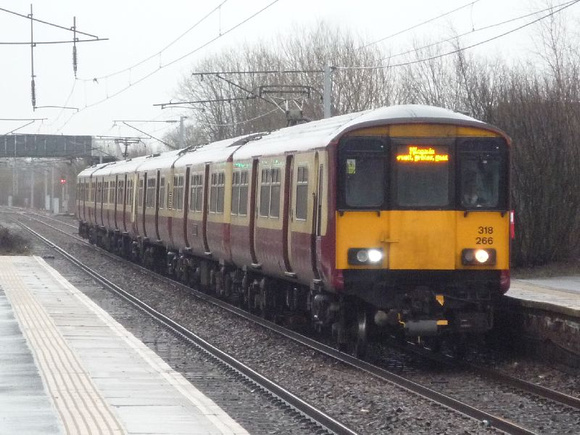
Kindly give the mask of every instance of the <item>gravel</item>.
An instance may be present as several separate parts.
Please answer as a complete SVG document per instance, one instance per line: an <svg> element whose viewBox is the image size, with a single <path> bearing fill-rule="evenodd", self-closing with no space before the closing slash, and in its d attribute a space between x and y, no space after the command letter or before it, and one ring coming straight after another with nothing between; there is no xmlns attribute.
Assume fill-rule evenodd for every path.
<svg viewBox="0 0 580 435"><path fill-rule="evenodd" d="M288 389L362 434L390 433L399 434L485 434L498 432L486 423L477 421L428 401L391 384L383 382L308 349L196 298L173 285L161 283L133 267L97 254L90 246L31 222L26 222L75 255L82 262L106 275L109 279L168 316L173 318L209 342L239 359L265 376L283 385ZM282 413L260 394L255 393L246 385L229 379L223 384L210 382L205 376L198 376L197 368L203 359L155 325L136 316L127 305L93 285L87 285L87 279L71 265L55 256L49 263L101 305L124 325L233 416L251 433L312 433L312 426L298 425L289 413ZM547 366L534 362L512 361L505 367L534 378L541 371L550 380L551 386L557 389L565 382L569 384L571 378ZM36 241L33 248L38 255L47 255L48 250ZM214 370L216 379L227 378L224 374ZM60 217L64 221L73 222L72 217ZM4 215L0 215L0 225L4 225ZM236 403L246 403L242 410ZM264 419L269 413L273 417Z"/></svg>

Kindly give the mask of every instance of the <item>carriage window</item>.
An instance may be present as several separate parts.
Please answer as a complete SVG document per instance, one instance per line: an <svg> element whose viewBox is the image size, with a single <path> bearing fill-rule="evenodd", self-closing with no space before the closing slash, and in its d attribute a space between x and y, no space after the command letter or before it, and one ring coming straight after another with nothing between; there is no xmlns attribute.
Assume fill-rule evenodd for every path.
<svg viewBox="0 0 580 435"><path fill-rule="evenodd" d="M165 177L161 177L160 179L159 188L159 209L164 209L166 205L166 198L165 191L166 193L165 182Z"/></svg>
<svg viewBox="0 0 580 435"><path fill-rule="evenodd" d="M271 178L270 180L271 174L269 169L262 169L261 174L260 199L260 206L259 210L260 216L267 217L269 212L270 190Z"/></svg>
<svg viewBox="0 0 580 435"><path fill-rule="evenodd" d="M259 207L260 216L265 217L279 218L281 183L280 168L274 168L272 169L263 169L262 172L260 191L260 209Z"/></svg>
<svg viewBox="0 0 580 435"><path fill-rule="evenodd" d="M146 207L151 208L155 207L156 182L155 178L149 178L148 180L147 178L146 200Z"/></svg>
<svg viewBox="0 0 580 435"><path fill-rule="evenodd" d="M116 203L116 181L111 181L109 185L109 203L114 204Z"/></svg>
<svg viewBox="0 0 580 435"><path fill-rule="evenodd" d="M123 180L119 180L117 183L117 191L116 202L118 205L122 205L124 201L123 202L124 198L123 194L124 192L124 182Z"/></svg>
<svg viewBox="0 0 580 435"><path fill-rule="evenodd" d="M279 217L280 201L280 191L281 187L280 176L280 169L272 169L271 171L272 175L271 180L271 189L270 196L271 194L270 203L270 208L269 213L270 217Z"/></svg>
<svg viewBox="0 0 580 435"><path fill-rule="evenodd" d="M450 203L449 187L450 171L449 150L447 146L437 145L404 145L395 147L394 160L395 167L394 194L395 200L398 205L404 207L448 207Z"/></svg>
<svg viewBox="0 0 580 435"><path fill-rule="evenodd" d="M248 186L248 171L238 171L233 173L232 192L232 215L238 215L243 216L247 215Z"/></svg>
<svg viewBox="0 0 580 435"><path fill-rule="evenodd" d="M179 210L183 210L184 191L183 193L184 187L184 175L179 175L174 177L173 192L173 209Z"/></svg>
<svg viewBox="0 0 580 435"><path fill-rule="evenodd" d="M239 215L247 215L248 203L248 171L244 171L240 173L240 194L239 211Z"/></svg>
<svg viewBox="0 0 580 435"><path fill-rule="evenodd" d="M195 211L198 212L202 211L202 206L203 184L203 178L202 174L195 174L191 176L190 198L190 202L189 206L191 211Z"/></svg>
<svg viewBox="0 0 580 435"><path fill-rule="evenodd" d="M225 172L220 172L218 173L212 173L211 178L210 206L210 212L217 213L223 213L224 208L225 178Z"/></svg>
<svg viewBox="0 0 580 435"><path fill-rule="evenodd" d="M217 191L218 195L217 206L217 212L219 213L223 213L224 209L225 196L225 174L226 173L222 172L218 175L218 187Z"/></svg>
<svg viewBox="0 0 580 435"><path fill-rule="evenodd" d="M308 189L308 168L304 166L299 166L297 170L296 195L296 208L295 215L296 219L301 220L307 220Z"/></svg>
<svg viewBox="0 0 580 435"><path fill-rule="evenodd" d="M144 188L143 183L144 185L144 181L143 179L139 179L138 183L137 202L137 208L139 208L142 206L143 202Z"/></svg>
<svg viewBox="0 0 580 435"><path fill-rule="evenodd" d="M127 180L127 194L125 195L126 199L126 204L130 206L132 206L134 194L133 189L133 180Z"/></svg>

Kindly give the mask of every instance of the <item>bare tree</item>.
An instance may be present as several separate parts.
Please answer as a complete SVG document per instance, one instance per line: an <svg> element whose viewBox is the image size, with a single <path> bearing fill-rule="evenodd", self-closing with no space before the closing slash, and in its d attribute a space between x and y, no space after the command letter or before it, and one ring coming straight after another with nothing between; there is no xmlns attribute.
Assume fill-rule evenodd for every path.
<svg viewBox="0 0 580 435"><path fill-rule="evenodd" d="M381 68L362 68L371 65L380 65L381 54L375 49L362 47L349 33L320 24L312 30L302 29L295 32L293 37L279 39L275 45L260 44L242 49L233 49L204 60L195 66L194 72L215 72L254 71L254 73L224 74L198 74L184 78L179 86L178 99L185 101L198 101L192 109L191 117L201 137L213 140L259 131L267 131L287 125L286 112L290 109L299 109L304 119L320 119L323 115L322 97L323 93L323 71L326 65L334 66L333 81L333 115L363 110L391 103L391 94L395 83L390 78L388 70ZM262 73L280 70L280 74Z"/></svg>
<svg viewBox="0 0 580 435"><path fill-rule="evenodd" d="M185 77L179 87L179 99L192 102L187 133L189 143L198 143L287 126L286 109L300 108L305 119L322 118L323 70L328 65L334 67L332 77L332 108L335 115L391 104L410 103L430 104L468 112L472 116L499 126L513 138L512 157L512 202L516 212L517 237L513 248L513 265L532 265L565 259L579 254L580 213L580 92L577 79L580 67L579 43L556 19L542 30L541 68L536 62L514 66L471 55L455 40L451 45L452 55L447 55L438 44L416 44L404 66L394 67L388 64L389 56L372 46L367 46L345 31L320 23L312 29L299 28L290 36L270 44L261 44L228 50L204 60L195 66L194 72L242 71L254 73L203 74Z"/></svg>

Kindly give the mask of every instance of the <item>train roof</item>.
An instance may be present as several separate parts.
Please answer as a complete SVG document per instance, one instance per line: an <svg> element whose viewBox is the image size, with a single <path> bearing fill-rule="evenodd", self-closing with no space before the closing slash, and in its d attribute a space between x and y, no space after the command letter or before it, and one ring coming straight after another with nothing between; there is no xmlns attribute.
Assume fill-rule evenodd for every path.
<svg viewBox="0 0 580 435"><path fill-rule="evenodd" d="M81 176L99 176L99 177L112 175L122 173L130 172L134 171L136 167L143 163L148 156L140 156L131 159L120 161L111 162L103 165L99 165L95 170L87 174L85 174L86 169L79 174Z"/></svg>
<svg viewBox="0 0 580 435"><path fill-rule="evenodd" d="M183 154L183 150L172 150L147 156L146 156L144 160L139 160L136 165L132 170L132 172L138 171L136 172L159 169L160 167L169 168L173 163L177 159Z"/></svg>
<svg viewBox="0 0 580 435"><path fill-rule="evenodd" d="M93 165L82 170L78 175L78 177L89 177L93 175L97 171L101 170L107 166L117 163L118 162L109 162L105 163L102 163L94 165Z"/></svg>
<svg viewBox="0 0 580 435"><path fill-rule="evenodd" d="M439 107L423 105L400 105L384 107L366 112L361 112L361 116L344 125L337 137L355 129L370 127L378 125L387 125L413 123L450 124L475 127L492 131L501 135L508 139L507 135L501 130L491 125L461 113L455 112L449 109Z"/></svg>
<svg viewBox="0 0 580 435"><path fill-rule="evenodd" d="M258 140L249 142L240 148L234 155L234 160L243 160L250 159L255 156L274 155L280 155L290 151L300 151L319 148L326 146L332 139L340 129L344 125L361 116L362 112L358 112L329 118L289 127L274 131Z"/></svg>
<svg viewBox="0 0 580 435"><path fill-rule="evenodd" d="M199 164L218 162L225 162L237 150L245 144L251 141L258 140L269 133L255 133L240 136L229 139L213 142L194 149L185 153L182 158L175 162L175 167L180 167Z"/></svg>
<svg viewBox="0 0 580 435"><path fill-rule="evenodd" d="M132 159L93 166L82 171L78 176L104 176L121 173L155 169L161 167L168 168L172 166L177 168L192 165L227 161L231 156L235 160L249 160L258 156L276 156L295 151L305 151L324 148L348 132L358 129L382 125L414 123L454 124L486 129L499 134L510 141L509 137L500 129L466 115L443 108L423 105L398 105L342 115L285 128L268 133L257 133L244 135L184 149L165 152L157 155L139 157Z"/></svg>
<svg viewBox="0 0 580 435"><path fill-rule="evenodd" d="M266 136L242 146L234 155L234 160L247 160L256 156L281 155L290 151L303 151L322 148L326 146L352 130L380 125L415 123L456 124L481 128L493 131L509 139L505 133L490 125L463 114L443 108L423 105L398 105L338 116L285 128L275 131Z"/></svg>

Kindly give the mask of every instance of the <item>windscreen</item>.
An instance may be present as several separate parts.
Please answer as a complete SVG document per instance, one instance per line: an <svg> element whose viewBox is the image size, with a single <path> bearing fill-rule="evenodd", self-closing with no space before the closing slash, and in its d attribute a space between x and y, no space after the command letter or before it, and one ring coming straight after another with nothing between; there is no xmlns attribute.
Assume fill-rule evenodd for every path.
<svg viewBox="0 0 580 435"><path fill-rule="evenodd" d="M479 208L488 209L502 207L505 201L502 187L505 183L505 173L506 157L498 141L488 141L480 140L466 143L459 148L459 202L462 207L468 209L475 209Z"/></svg>
<svg viewBox="0 0 580 435"><path fill-rule="evenodd" d="M345 201L347 206L352 207L374 208L379 207L384 203L384 191L385 161L372 154L350 155L345 161Z"/></svg>
<svg viewBox="0 0 580 435"><path fill-rule="evenodd" d="M338 209L379 210L415 209L448 210L456 209L465 210L483 210L506 209L508 201L508 153L506 140L496 137L432 138L395 138L389 143L383 139L370 137L353 137L345 140L339 144L339 192Z"/></svg>
<svg viewBox="0 0 580 435"><path fill-rule="evenodd" d="M348 138L340 147L340 161L341 207L356 209L383 209L386 205L387 197L388 161L386 144L384 140L370 137Z"/></svg>
<svg viewBox="0 0 580 435"><path fill-rule="evenodd" d="M394 164L394 200L397 205L403 207L446 207L450 205L450 190L449 186L450 174L450 168L449 147L441 145L399 145L395 147Z"/></svg>

